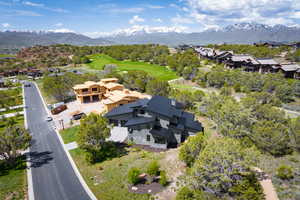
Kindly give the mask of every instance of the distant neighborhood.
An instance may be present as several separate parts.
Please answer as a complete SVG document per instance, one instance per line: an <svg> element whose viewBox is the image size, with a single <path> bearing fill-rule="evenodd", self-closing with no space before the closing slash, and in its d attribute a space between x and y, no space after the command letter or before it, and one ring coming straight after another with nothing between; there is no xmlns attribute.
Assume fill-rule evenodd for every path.
<svg viewBox="0 0 300 200"><path fill-rule="evenodd" d="M286 78L291 78L300 79L300 66L296 63L279 63L271 58L256 58L250 55L242 55L234 54L233 51L223 51L210 48L203 47L199 47L194 50L203 58L215 61L219 63L223 63L226 68L233 69L241 69L247 72L258 72L262 74L265 73L273 73L282 72Z"/></svg>

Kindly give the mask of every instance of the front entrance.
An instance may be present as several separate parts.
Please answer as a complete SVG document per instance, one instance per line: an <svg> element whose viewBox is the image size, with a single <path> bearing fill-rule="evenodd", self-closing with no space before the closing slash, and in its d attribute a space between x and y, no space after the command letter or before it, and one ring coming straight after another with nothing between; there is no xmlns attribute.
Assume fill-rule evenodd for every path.
<svg viewBox="0 0 300 200"><path fill-rule="evenodd" d="M84 98L83 96L83 103L89 103L90 101L90 97L89 96L85 96Z"/></svg>
<svg viewBox="0 0 300 200"><path fill-rule="evenodd" d="M100 101L99 100L99 96L97 95L96 95L92 96L93 103L94 102Z"/></svg>

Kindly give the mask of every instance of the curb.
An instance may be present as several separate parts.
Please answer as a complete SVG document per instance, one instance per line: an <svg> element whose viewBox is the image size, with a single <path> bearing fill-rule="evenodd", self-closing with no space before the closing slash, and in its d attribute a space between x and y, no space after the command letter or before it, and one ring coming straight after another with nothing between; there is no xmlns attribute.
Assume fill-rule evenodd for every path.
<svg viewBox="0 0 300 200"><path fill-rule="evenodd" d="M28 147L26 151L24 151L28 153L26 157L27 175L28 194L28 199L30 200L34 200L34 192L32 176L31 165L29 161L30 161L30 157L29 153L30 151L30 147ZM22 88L23 101L24 109L23 107L24 113L24 125L26 130L28 129L27 116L27 108L25 102L25 90L24 85L23 83Z"/></svg>
<svg viewBox="0 0 300 200"><path fill-rule="evenodd" d="M74 161L69 152L66 148L64 144L63 140L57 129L54 129L55 132L66 154L76 175L84 189L88 195L92 200L97 200L96 196L94 195L90 189L81 175ZM39 94L42 100L44 106L49 116L53 116L47 107L43 97L41 93L39 88L35 82L34 81L35 87L36 87Z"/></svg>

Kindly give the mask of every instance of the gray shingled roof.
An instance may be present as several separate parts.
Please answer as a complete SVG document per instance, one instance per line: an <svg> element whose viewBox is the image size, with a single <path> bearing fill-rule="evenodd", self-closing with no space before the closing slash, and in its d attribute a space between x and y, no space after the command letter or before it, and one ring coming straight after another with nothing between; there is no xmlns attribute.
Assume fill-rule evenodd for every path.
<svg viewBox="0 0 300 200"><path fill-rule="evenodd" d="M251 56L249 55L233 55L231 59L232 61L237 62L251 62L253 64L259 64L259 62Z"/></svg>
<svg viewBox="0 0 300 200"><path fill-rule="evenodd" d="M130 127L128 126L133 126L143 124L151 123L155 121L155 118L151 117L136 117L134 118L133 118L127 121L125 125L125 126Z"/></svg>
<svg viewBox="0 0 300 200"><path fill-rule="evenodd" d="M284 71L297 71L299 68L300 70L300 66L296 64L284 64L286 65L282 65L281 69Z"/></svg>
<svg viewBox="0 0 300 200"><path fill-rule="evenodd" d="M278 65L278 61L277 63L274 59L269 58L265 58L263 59L257 59L258 62L263 65Z"/></svg>
<svg viewBox="0 0 300 200"><path fill-rule="evenodd" d="M126 119L126 115L123 114L133 113L135 107L140 107L151 113L161 115L170 119L170 120L176 118L180 121L177 123L177 128L181 130L185 128L195 131L202 131L203 129L201 123L195 121L193 113L184 112L180 106L181 104L176 101L160 96L154 96L151 100L145 99L137 101L133 103L123 105L113 109L104 116L112 119L117 116L119 117L123 115L125 116L124 120L128 120L125 126L132 126L140 124L150 123L154 121L154 118L150 117L138 117Z"/></svg>
<svg viewBox="0 0 300 200"><path fill-rule="evenodd" d="M173 106L172 105L172 100L165 97L159 96L154 96L148 103L146 110L150 112L160 114L164 116L172 118L174 116L181 116L181 110L177 109ZM175 100L175 102L177 106L177 102Z"/></svg>

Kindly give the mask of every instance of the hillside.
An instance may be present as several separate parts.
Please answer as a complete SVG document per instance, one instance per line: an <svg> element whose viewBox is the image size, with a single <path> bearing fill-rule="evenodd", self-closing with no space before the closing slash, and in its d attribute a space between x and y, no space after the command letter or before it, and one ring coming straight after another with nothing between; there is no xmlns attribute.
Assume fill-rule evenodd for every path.
<svg viewBox="0 0 300 200"><path fill-rule="evenodd" d="M104 39L92 39L86 36L78 34L72 33L65 33L43 32L20 32L10 31L6 31L4 32L0 32L0 47L1 49L10 48L20 48L33 46L38 45L43 45L62 44L81 45L79 46L86 45L103 45L112 43Z"/></svg>

